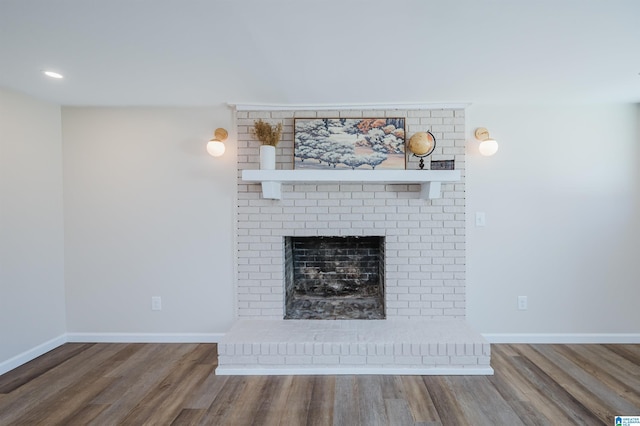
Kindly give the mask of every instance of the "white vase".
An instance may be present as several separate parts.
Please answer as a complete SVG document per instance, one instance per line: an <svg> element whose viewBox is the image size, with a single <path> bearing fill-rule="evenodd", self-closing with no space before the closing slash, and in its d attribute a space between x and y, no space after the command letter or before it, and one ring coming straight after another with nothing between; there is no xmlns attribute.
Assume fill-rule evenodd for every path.
<svg viewBox="0 0 640 426"><path fill-rule="evenodd" d="M276 155L276 151L275 146L267 145L260 145L260 169L265 170L275 170Z"/></svg>

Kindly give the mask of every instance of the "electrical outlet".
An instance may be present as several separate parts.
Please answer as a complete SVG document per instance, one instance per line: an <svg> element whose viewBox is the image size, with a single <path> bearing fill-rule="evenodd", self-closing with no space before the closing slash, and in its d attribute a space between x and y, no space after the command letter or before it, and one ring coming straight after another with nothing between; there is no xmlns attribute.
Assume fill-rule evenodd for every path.
<svg viewBox="0 0 640 426"><path fill-rule="evenodd" d="M152 296L151 299L151 309L154 310L162 310L162 304L161 297L159 296Z"/></svg>
<svg viewBox="0 0 640 426"><path fill-rule="evenodd" d="M478 227L485 227L486 225L486 216L484 212L476 212L475 215L475 226Z"/></svg>
<svg viewBox="0 0 640 426"><path fill-rule="evenodd" d="M528 301L527 296L518 296L517 301L519 311L520 310L527 310L528 308Z"/></svg>

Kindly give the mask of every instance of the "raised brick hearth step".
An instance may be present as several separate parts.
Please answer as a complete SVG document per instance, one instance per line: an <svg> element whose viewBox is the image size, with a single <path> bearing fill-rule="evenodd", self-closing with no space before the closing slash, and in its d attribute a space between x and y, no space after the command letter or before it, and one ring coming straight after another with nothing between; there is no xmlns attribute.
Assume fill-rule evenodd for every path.
<svg viewBox="0 0 640 426"><path fill-rule="evenodd" d="M490 363L490 344L478 333L472 330L464 320L452 319L422 320L284 320L244 319L237 322L218 345L219 363L216 375L269 375L346 374L445 375L489 375L493 373Z"/></svg>

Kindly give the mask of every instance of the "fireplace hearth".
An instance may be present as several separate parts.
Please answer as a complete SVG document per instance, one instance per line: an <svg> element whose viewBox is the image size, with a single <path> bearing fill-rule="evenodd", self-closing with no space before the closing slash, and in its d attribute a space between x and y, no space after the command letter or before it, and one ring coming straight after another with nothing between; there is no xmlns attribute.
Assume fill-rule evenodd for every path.
<svg viewBox="0 0 640 426"><path fill-rule="evenodd" d="M285 319L384 319L384 237L372 236L345 237L285 237Z"/></svg>

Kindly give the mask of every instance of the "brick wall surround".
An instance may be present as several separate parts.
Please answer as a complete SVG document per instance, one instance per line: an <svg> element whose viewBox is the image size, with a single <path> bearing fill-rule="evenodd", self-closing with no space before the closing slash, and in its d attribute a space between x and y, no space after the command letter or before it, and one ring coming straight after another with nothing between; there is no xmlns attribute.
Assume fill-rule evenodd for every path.
<svg viewBox="0 0 640 426"><path fill-rule="evenodd" d="M284 312L284 288L283 241L285 236L325 236L366 235L386 237L386 311L388 319L461 319L465 316L465 109L418 109L404 110L237 111L238 154L237 267L237 312L240 319L282 319ZM242 169L259 169L259 142L249 133L254 121L261 118L272 123L284 123L283 137L277 148L277 169L293 169L293 117L323 118L406 117L407 139L416 132L430 130L438 142L431 159L455 159L455 168L462 171L461 182L442 184L442 198L433 200L418 199L419 185L351 184L283 184L281 200L261 199L261 185L243 182L240 177ZM407 168L416 170L418 161L414 158L409 161Z"/></svg>

